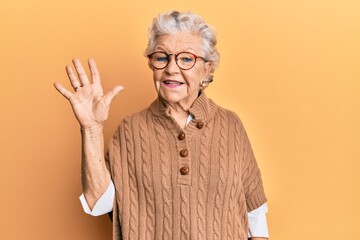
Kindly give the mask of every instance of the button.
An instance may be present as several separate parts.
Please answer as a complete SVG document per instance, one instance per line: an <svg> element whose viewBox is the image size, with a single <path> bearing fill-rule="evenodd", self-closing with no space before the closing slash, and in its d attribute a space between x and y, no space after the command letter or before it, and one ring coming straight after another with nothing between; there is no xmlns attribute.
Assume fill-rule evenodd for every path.
<svg viewBox="0 0 360 240"><path fill-rule="evenodd" d="M183 175L187 175L189 172L189 167L183 167L181 168L180 169L180 173Z"/></svg>
<svg viewBox="0 0 360 240"><path fill-rule="evenodd" d="M198 122L197 124L197 128L200 129L202 129L204 127L204 123L202 122Z"/></svg>
<svg viewBox="0 0 360 240"><path fill-rule="evenodd" d="M186 149L182 149L180 152L180 156L183 157L187 157L188 155L188 150Z"/></svg>
<svg viewBox="0 0 360 240"><path fill-rule="evenodd" d="M186 133L182 132L178 135L178 139L181 140L185 139L185 134Z"/></svg>

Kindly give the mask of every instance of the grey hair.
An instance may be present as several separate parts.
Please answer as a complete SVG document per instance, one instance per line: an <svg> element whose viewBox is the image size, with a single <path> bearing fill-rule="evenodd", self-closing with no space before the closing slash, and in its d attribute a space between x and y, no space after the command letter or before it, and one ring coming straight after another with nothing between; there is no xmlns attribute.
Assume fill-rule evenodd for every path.
<svg viewBox="0 0 360 240"><path fill-rule="evenodd" d="M216 35L214 29L210 25L206 24L204 20L198 15L189 12L185 12L181 13L177 11L171 11L166 13L160 14L155 17L149 29L148 34L148 45L145 51L145 56L146 56L152 53L155 47L158 38L163 35L169 34L173 34L179 32L189 32L197 34L202 37L203 41L201 48L202 48L203 56L207 61L211 63L211 73L214 72L219 62L220 56L216 48L217 40ZM210 78L210 83L212 80L212 75Z"/></svg>

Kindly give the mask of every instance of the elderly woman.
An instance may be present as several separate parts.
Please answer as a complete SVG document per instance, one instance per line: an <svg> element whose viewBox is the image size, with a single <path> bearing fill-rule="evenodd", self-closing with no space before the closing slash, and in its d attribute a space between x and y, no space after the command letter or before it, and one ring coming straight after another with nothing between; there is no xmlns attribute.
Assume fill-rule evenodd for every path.
<svg viewBox="0 0 360 240"><path fill-rule="evenodd" d="M82 147L82 178L83 194L80 198L86 212L95 216L112 212L113 220L113 239L248 239L263 239L268 237L265 214L267 210L261 176L243 125L236 114L217 105L205 95L204 90L212 80L212 75L219 61L219 55L216 49L217 40L213 30L197 14L173 12L157 15L150 28L148 46L146 50L149 66L153 73L153 79L158 98L147 108L122 120L110 142L108 152L104 155L103 138L103 125L108 116L109 107L113 98L123 89L118 85L106 94L103 94L98 70L94 60L89 60L92 81L89 81L79 60L73 60L75 71L68 65L66 70L75 92L68 91L57 82L55 88L69 100L77 119L81 125Z"/></svg>

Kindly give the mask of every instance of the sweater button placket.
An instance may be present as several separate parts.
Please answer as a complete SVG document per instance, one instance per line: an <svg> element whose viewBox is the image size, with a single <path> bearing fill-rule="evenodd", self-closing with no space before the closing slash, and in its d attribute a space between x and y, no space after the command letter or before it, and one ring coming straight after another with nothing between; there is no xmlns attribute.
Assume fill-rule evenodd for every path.
<svg viewBox="0 0 360 240"><path fill-rule="evenodd" d="M178 140L182 141L183 140L185 139L185 133L184 132L180 132L178 136Z"/></svg>
<svg viewBox="0 0 360 240"><path fill-rule="evenodd" d="M189 140L189 135L185 134L185 132L183 131L179 131L175 137L177 138L178 160L178 168L177 170L179 174L178 177L178 183L184 185L190 185L191 181L190 166L190 153L188 143L186 140L187 137Z"/></svg>
<svg viewBox="0 0 360 240"><path fill-rule="evenodd" d="M188 156L188 151L185 147L185 149L183 149L180 151L180 155L183 159L184 158Z"/></svg>
<svg viewBox="0 0 360 240"><path fill-rule="evenodd" d="M190 170L189 167L184 167L180 168L180 173L183 175L187 175L188 174Z"/></svg>

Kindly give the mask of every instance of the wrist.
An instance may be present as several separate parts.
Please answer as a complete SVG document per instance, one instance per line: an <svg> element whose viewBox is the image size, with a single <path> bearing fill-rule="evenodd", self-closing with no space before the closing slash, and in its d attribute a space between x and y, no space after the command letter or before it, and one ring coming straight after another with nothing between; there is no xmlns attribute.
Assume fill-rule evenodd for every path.
<svg viewBox="0 0 360 240"><path fill-rule="evenodd" d="M91 133L98 132L103 130L103 124L100 124L96 123L91 125L85 126L80 125L81 132L84 133Z"/></svg>

